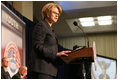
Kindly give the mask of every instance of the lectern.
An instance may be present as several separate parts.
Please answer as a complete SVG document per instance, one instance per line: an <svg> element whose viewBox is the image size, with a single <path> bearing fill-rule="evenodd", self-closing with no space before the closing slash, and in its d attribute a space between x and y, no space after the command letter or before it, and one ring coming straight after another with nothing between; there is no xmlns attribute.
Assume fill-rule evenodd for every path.
<svg viewBox="0 0 118 80"><path fill-rule="evenodd" d="M73 51L70 53L68 53L68 56L61 56L61 58L65 63L70 64L77 64L81 63L83 65L82 74L83 72L83 77L86 78L86 72L85 67L85 63L89 63L87 62L91 63L89 62L94 62L94 59L93 48L83 48L81 49L80 49Z"/></svg>
<svg viewBox="0 0 118 80"><path fill-rule="evenodd" d="M80 49L73 51L70 53L68 53L68 56L61 56L61 58L64 62L68 64L73 63L71 64L78 63L82 63L89 62L93 62L94 60L93 48L84 48Z"/></svg>

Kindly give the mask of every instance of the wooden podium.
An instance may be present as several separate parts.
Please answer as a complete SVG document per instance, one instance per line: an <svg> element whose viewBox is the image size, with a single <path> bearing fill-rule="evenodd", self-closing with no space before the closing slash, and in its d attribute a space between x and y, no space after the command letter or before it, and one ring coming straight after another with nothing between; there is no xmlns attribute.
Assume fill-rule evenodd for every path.
<svg viewBox="0 0 118 80"><path fill-rule="evenodd" d="M68 56L61 56L61 58L65 63L70 64L81 64L82 66L82 72L83 76L82 74L83 79L86 79L87 77L85 66L86 63L90 63L94 62L94 52L93 48L84 48L80 49L73 51L70 53L68 53Z"/></svg>
<svg viewBox="0 0 118 80"><path fill-rule="evenodd" d="M61 58L65 63L69 64L73 63L71 64L83 63L90 62L94 62L94 59L93 48L81 48L83 49L79 49L75 51L73 51L70 53L68 53L68 56L61 56Z"/></svg>

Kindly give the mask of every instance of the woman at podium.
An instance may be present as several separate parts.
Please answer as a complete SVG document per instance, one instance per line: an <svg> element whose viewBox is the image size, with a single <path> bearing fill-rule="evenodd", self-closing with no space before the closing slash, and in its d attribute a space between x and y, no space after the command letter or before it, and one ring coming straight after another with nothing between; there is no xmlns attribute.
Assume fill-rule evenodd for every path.
<svg viewBox="0 0 118 80"><path fill-rule="evenodd" d="M65 53L69 53L71 51L64 51L58 52L58 46L56 37L54 31L52 27L52 23L53 24L57 22L59 17L62 12L62 9L59 4L55 3L49 3L45 5L42 9L42 20L34 27L33 34L32 50L29 60L29 68L28 68L30 73L30 77L34 79L54 79L56 77L57 73L57 67L59 62L60 64L59 59L59 57L63 55L64 56L69 56Z"/></svg>

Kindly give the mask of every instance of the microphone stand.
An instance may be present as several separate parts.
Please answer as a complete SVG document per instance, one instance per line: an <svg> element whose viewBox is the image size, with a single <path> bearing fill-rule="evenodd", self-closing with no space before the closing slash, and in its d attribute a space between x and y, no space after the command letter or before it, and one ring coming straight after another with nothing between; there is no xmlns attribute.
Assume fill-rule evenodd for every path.
<svg viewBox="0 0 118 80"><path fill-rule="evenodd" d="M84 34L85 42L85 46L86 44L87 41L87 45L89 49L89 41L87 36L83 29L77 25L78 28L81 29L81 30Z"/></svg>
<svg viewBox="0 0 118 80"><path fill-rule="evenodd" d="M85 46L87 41L88 47L89 49L89 42L88 37L85 36L87 36L85 32L84 32L82 28L77 25L77 27L81 29L81 30L84 34L85 40L86 41L85 44ZM82 63L82 67L83 79L86 79L86 74L85 63Z"/></svg>
<svg viewBox="0 0 118 80"><path fill-rule="evenodd" d="M89 40L86 34L82 28L78 26L77 22L75 20L73 24L79 28L84 34L85 42L85 46L87 41L87 45L89 49ZM86 79L86 74L85 63L82 63L82 67L83 79Z"/></svg>
<svg viewBox="0 0 118 80"><path fill-rule="evenodd" d="M85 63L82 63L82 67L83 79L86 79L86 74Z"/></svg>

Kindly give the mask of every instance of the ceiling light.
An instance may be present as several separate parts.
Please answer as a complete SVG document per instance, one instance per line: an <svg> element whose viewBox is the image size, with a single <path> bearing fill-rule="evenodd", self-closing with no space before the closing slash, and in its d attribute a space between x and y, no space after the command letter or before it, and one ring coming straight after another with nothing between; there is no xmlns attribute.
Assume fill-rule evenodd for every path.
<svg viewBox="0 0 118 80"><path fill-rule="evenodd" d="M95 26L95 23L93 22L81 22L81 24L83 27L94 26Z"/></svg>
<svg viewBox="0 0 118 80"><path fill-rule="evenodd" d="M91 17L87 17L89 18L79 18L80 22L87 22L95 20Z"/></svg>
<svg viewBox="0 0 118 80"><path fill-rule="evenodd" d="M112 21L110 20L107 20L103 21L98 21L98 24L101 25L111 25L112 23Z"/></svg>
<svg viewBox="0 0 118 80"><path fill-rule="evenodd" d="M110 16L99 16L101 17L97 17L98 21L105 20L111 20L112 17Z"/></svg>

